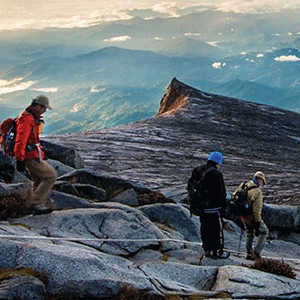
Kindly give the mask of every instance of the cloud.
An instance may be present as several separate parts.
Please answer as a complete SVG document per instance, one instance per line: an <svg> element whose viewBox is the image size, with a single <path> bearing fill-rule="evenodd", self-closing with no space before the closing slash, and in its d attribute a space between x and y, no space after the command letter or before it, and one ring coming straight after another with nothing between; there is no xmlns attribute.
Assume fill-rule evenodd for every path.
<svg viewBox="0 0 300 300"><path fill-rule="evenodd" d="M246 13L258 13L263 11L268 12L281 11L284 9L299 9L300 5L298 0L291 0L287 1L277 0L253 0L249 1L241 0L229 0L227 1L223 1L214 5L217 9L225 12Z"/></svg>
<svg viewBox="0 0 300 300"><path fill-rule="evenodd" d="M284 55L274 58L275 61L282 62L293 62L300 61L300 58L294 55L290 55L286 56L287 55Z"/></svg>
<svg viewBox="0 0 300 300"><path fill-rule="evenodd" d="M94 85L94 86L91 87L90 91L91 93L95 93L105 91L105 88L99 88L101 89L97 88L98 87Z"/></svg>
<svg viewBox="0 0 300 300"><path fill-rule="evenodd" d="M11 29L27 29L32 28L37 29L58 27L59 28L87 27L109 21L126 20L131 19L135 15L130 13L133 10L139 10L146 11L146 15L141 12L140 16L151 17L155 17L159 15L165 16L176 17L210 8L217 9L223 11L245 12L249 13L262 12L280 11L284 9L296 9L300 7L299 0L217 0L212 1L204 0L197 1L195 0L166 0L162 2L158 0L149 0L145 1L137 0L68 0L45 0L39 1L35 0L19 1L23 5L16 5L16 1L0 0L1 4L4 9L0 10L0 30Z"/></svg>
<svg viewBox="0 0 300 300"><path fill-rule="evenodd" d="M178 12L178 4L177 4L174 2L168 3L170 2L161 2L153 6L152 7L151 9L155 12L157 12L170 15L172 17L180 17L180 15Z"/></svg>
<svg viewBox="0 0 300 300"><path fill-rule="evenodd" d="M30 90L32 90L40 92L49 93L53 93L58 91L58 88L53 87L51 88L35 88Z"/></svg>
<svg viewBox="0 0 300 300"><path fill-rule="evenodd" d="M72 113L75 113L82 109L85 105L81 103L77 104L76 104L71 108L70 112Z"/></svg>
<svg viewBox="0 0 300 300"><path fill-rule="evenodd" d="M259 58L264 57L264 54L257 54L257 56L255 57Z"/></svg>
<svg viewBox="0 0 300 300"><path fill-rule="evenodd" d="M36 83L36 81L32 81L22 82L23 78L19 77L11 80L4 80L0 79L0 94L5 94L12 93L18 91L29 89L32 85Z"/></svg>
<svg viewBox="0 0 300 300"><path fill-rule="evenodd" d="M214 47L218 47L218 43L220 42L217 41L207 41L206 43Z"/></svg>
<svg viewBox="0 0 300 300"><path fill-rule="evenodd" d="M201 36L201 33L196 33L198 32L192 33L193 32L189 32L184 34L186 36Z"/></svg>
<svg viewBox="0 0 300 300"><path fill-rule="evenodd" d="M102 41L107 42L112 42L110 43L119 42L125 42L132 39L131 38L131 37L127 35L123 36L114 37L106 39L105 39Z"/></svg>
<svg viewBox="0 0 300 300"><path fill-rule="evenodd" d="M226 66L226 63L216 62L212 64L212 67L216 69L220 69L221 67Z"/></svg>

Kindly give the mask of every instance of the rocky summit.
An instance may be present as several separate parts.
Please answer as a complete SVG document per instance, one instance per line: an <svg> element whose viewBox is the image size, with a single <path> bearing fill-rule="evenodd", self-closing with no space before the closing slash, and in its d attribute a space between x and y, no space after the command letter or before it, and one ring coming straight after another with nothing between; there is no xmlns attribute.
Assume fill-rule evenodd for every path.
<svg viewBox="0 0 300 300"><path fill-rule="evenodd" d="M272 107L206 93L185 85L174 78L161 102L157 115L150 119L124 126L66 135L46 136L42 142L50 164L56 169L59 177L50 194L50 200L55 211L45 215L33 215L26 213L24 195L30 190L31 184L26 173L22 174L15 170L14 161L0 152L0 299L44 300L71 299L131 300L135 299L156 300L221 299L300 299L300 227L298 158L300 135L300 115ZM213 150L222 151L226 159L222 168L228 193L232 192L240 182L250 179L255 171L260 170L266 173L267 184L263 189L265 200L263 218L270 231L267 243L262 253L263 258L252 263L245 260L245 236L238 219L227 208L224 223L225 249L231 253L229 259L213 259L205 256L201 244L199 217L190 216L186 199L186 184L192 170L195 166L206 162L208 155Z"/></svg>
<svg viewBox="0 0 300 300"><path fill-rule="evenodd" d="M300 196L300 161L299 157L300 141L300 114L274 107L202 92L183 83L174 78L170 83L160 105L157 115L150 119L127 125L79 133L45 137L47 140L74 147L78 150L85 162L85 168L98 171L102 170L119 177L136 181L156 190L164 190L168 189L177 190L185 186L193 168L199 164L205 163L210 152L214 150L222 151L225 161L221 169L223 173L228 192L232 192L240 182L249 180L258 169L266 174L268 184L264 188L265 202L269 203L298 205Z"/></svg>

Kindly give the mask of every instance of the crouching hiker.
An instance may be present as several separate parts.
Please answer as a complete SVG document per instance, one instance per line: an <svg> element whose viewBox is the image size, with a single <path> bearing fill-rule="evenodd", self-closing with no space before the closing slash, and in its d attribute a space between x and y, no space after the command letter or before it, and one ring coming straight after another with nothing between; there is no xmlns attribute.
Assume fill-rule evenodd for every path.
<svg viewBox="0 0 300 300"><path fill-rule="evenodd" d="M246 249L247 253L246 260L255 260L261 258L261 253L265 245L266 241L269 231L266 225L262 219L263 198L262 194L261 187L266 184L266 181L264 173L257 171L254 175L253 179L245 183L247 190L247 199L249 203L249 207L251 212L249 215L243 216L239 216L243 222L246 232ZM238 188L233 194L233 196L239 191L241 190L244 184L241 184ZM257 239L253 250L253 241L256 234Z"/></svg>
<svg viewBox="0 0 300 300"><path fill-rule="evenodd" d="M214 259L221 258L229 258L230 253L224 251L223 216L227 205L226 198L226 191L223 176L219 169L223 161L223 154L214 150L209 156L206 165L196 167L193 171L188 183L188 188L191 214L200 216L202 245L206 257L210 257Z"/></svg>
<svg viewBox="0 0 300 300"><path fill-rule="evenodd" d="M17 171L24 172L26 168L33 182L32 191L28 203L29 212L35 214L45 214L50 213L54 210L50 206L50 200L47 198L49 193L57 178L57 174L56 170L44 161L45 157L44 152L40 144L39 133L40 135L41 115L46 112L47 108L51 109L48 98L42 95L41 95L32 100L31 105L27 107L25 111L23 111L17 119L16 132L14 151L14 155L17 162Z"/></svg>

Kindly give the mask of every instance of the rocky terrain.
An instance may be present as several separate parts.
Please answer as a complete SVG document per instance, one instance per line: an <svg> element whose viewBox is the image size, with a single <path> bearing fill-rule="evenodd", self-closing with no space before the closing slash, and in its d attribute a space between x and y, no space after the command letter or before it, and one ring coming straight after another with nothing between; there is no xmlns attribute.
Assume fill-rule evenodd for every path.
<svg viewBox="0 0 300 300"><path fill-rule="evenodd" d="M55 210L52 214L37 216L22 214L22 196L30 187L30 182L26 175L15 171L13 161L0 152L0 200L1 210L0 233L0 299L39 299L43 300L66 299L109 299L113 300L162 299L166 300L223 298L234 299L300 299L300 222L298 180L298 159L300 115L272 107L200 92L173 78L163 99L157 117L129 125L77 134L44 137L43 145L49 158L48 162L57 170L59 177L50 195ZM222 168L228 192L232 192L241 181L250 179L256 169L266 172L268 184L263 190L266 202L262 215L270 231L267 244L262 254L269 267L268 271L256 268L245 260L244 234L230 210L226 211L225 228L225 247L232 254L228 260L215 260L204 257L199 234L199 221L197 217L190 217L186 200L186 183L194 166L205 162L211 150L223 151L226 160ZM139 297L125 296L131 288L139 292Z"/></svg>
<svg viewBox="0 0 300 300"><path fill-rule="evenodd" d="M122 178L137 181L153 189L158 190L169 188L176 189L185 186L193 168L198 164L205 163L209 153L214 150L223 151L225 162L222 168L228 192L232 192L241 181L251 179L255 171L260 170L266 173L268 184L264 188L265 201L269 203L298 205L300 197L299 149L300 145L300 115L293 112L273 107L231 98L205 93L188 86L174 78L171 82L166 93L161 101L161 105L156 117L144 121L122 126L74 134L44 137L48 140L74 147L78 151L84 160L86 168L97 171L105 171Z"/></svg>

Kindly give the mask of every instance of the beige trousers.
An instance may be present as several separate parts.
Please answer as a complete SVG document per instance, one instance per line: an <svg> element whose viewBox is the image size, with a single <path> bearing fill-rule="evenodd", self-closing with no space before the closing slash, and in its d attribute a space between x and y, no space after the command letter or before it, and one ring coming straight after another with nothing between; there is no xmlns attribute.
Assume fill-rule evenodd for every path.
<svg viewBox="0 0 300 300"><path fill-rule="evenodd" d="M25 166L31 178L32 182L32 189L30 193L29 198L27 202L28 205L37 204L43 204L50 207L50 202L48 198L48 195L50 191L58 177L55 169L44 161L40 161L34 158L35 159L25 159Z"/></svg>

